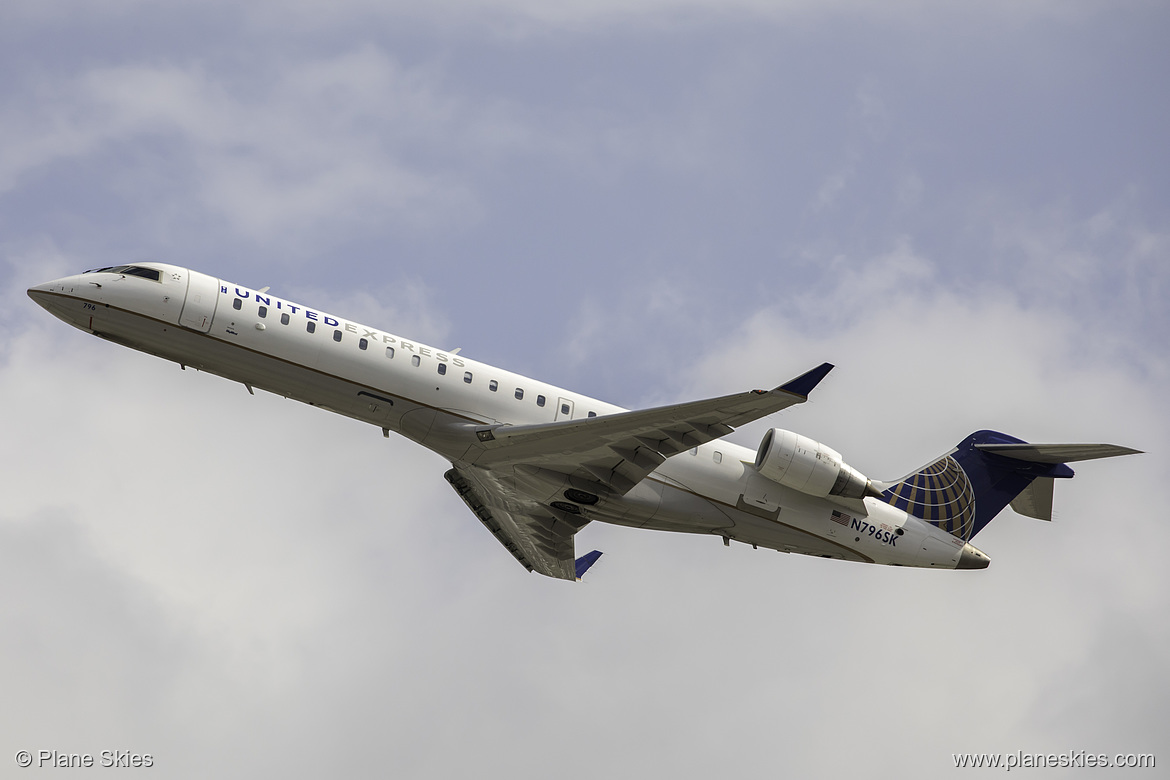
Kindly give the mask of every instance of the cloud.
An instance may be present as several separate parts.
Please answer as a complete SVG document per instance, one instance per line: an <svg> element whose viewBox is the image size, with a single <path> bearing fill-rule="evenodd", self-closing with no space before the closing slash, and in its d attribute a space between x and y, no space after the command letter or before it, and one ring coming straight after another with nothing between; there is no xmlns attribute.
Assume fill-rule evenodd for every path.
<svg viewBox="0 0 1170 780"><path fill-rule="evenodd" d="M528 185L537 170L554 169L566 203L572 203L577 181L618 187L631 166L678 175L723 169L733 156L721 143L708 105L680 105L664 116L649 112L622 113L605 102L580 104L570 99L550 107L520 102L503 90L473 90L450 81L436 61L405 67L385 48L368 44L314 59L265 58L243 78L218 62L146 62L96 66L74 75L25 77L0 107L6 142L0 149L0 191L10 198L50 181L68 167L89 166L99 174L78 191L92 197L81 206L85 214L116 203L135 217L149 244L205 244L221 234L288 257L306 257L389 231L440 236L465 230L491 214L502 190ZM518 164L535 172L519 178L508 171ZM718 93L718 83L703 87L708 98Z"/></svg>
<svg viewBox="0 0 1170 780"><path fill-rule="evenodd" d="M1009 177L960 154L926 94L983 57L935 57L978 41L943 8L894 3L872 13L924 31L897 61L882 60L885 25L861 31L877 48L857 48L834 20L846 3L804 13L800 4L570 3L557 8L501 2L412 5L381 3L212 5L216 36L196 4L4 4L0 24L17 66L0 99L6 286L0 286L0 580L0 684L8 694L0 748L151 751L165 776L522 775L548 765L570 777L617 774L937 777L959 750L1156 750L1166 716L1167 530L1148 504L1167 469L1165 235L1158 186L1135 175L1116 192L1071 174L1058 182L1023 154ZM720 539L589 525L577 545L607 553L581 585L527 575L443 482L443 459L378 429L141 355L65 327L27 300L27 285L96 265L107 232L181 253L207 271L237 261L239 282L446 347L491 344L493 363L571 385L638 406L773 386L827 359L838 365L808 402L732 436L750 449L772 424L813 435L877 478L909 472L979 427L1039 440L1116 441L1150 454L1078 465L1076 478L1058 485L1053 524L1004 513L975 540L994 560L988 571L947 573L852 565L721 544ZM854 137L891 152L860 159L830 209L794 220ZM1039 3L969 12L993 30L1065 12ZM1102 28L1037 24L1060 63L1081 57L1083 37ZM801 52L773 59L777 30L828 56L812 77ZM1017 143L1009 103L987 100L977 110ZM1084 113L1108 114L1090 93L1064 84ZM900 211L857 216L885 195ZM944 138L936 165L919 141ZM933 66L920 93L905 87ZM974 91L998 95L994 77Z"/></svg>
<svg viewBox="0 0 1170 780"><path fill-rule="evenodd" d="M1150 456L1084 465L1056 494L1060 520L1050 525L1005 514L977 540L995 559L991 569L971 575L858 566L720 545L717 540L603 527L585 529L580 542L608 553L581 587L526 576L441 481L442 460L376 430L97 341L41 316L23 325L0 373L7 436L4 534L18 580L36 572L2 660L10 674L33 680L58 703L98 694L118 717L99 730L82 717L59 729L47 708L26 709L8 734L82 748L107 739L155 752L171 767L245 777L265 765L298 777L332 765L357 774L382 767L385 753L362 750L374 736L410 774L441 775L500 763L522 747L536 764L553 763L586 740L597 755L638 770L702 777L719 768L742 775L771 765L773 747L808 775L856 768L856 759L833 750L825 722L853 734L877 772L933 777L953 752L1023 745L1056 750L1072 734L1103 751L1131 746L1130 697L1155 716L1165 708L1103 672L1122 649L1109 636L1133 636L1132 658L1153 669L1166 662L1158 634L1139 628L1166 610L1167 580L1157 553L1170 539L1142 498L1167 465L1155 444L1168 438L1158 382L1091 345L1082 349L1078 319L1025 304L1004 290L955 288L906 240L859 268L834 268L818 295L746 313L744 326L677 375L692 396L775 380L780 363L798 370L827 357L840 365L808 403L771 422L823 439L859 468L885 476L910 470L984 424L1040 440L1110 440L1156 450ZM51 673L58 666L114 673L118 687L66 686ZM892 717L907 731L932 734L931 745L894 743L866 724ZM568 775L586 777L597 768L580 764ZM744 750L726 753L732 737L744 738ZM290 738L313 743L290 753Z"/></svg>
<svg viewBox="0 0 1170 780"><path fill-rule="evenodd" d="M892 396L900 403L927 401L951 426L960 418L977 427L1000 416L1007 420L1033 419L1024 435L1085 436L1088 418L1079 411L1066 416L1063 435L1052 417L1035 418L1035 412L1050 408L1046 387L1092 395L1102 410L1131 402L1133 393L1143 393L1142 403L1152 403L1147 378L1166 375L1166 365L1158 350L1140 349L1140 358L1114 352L1115 340L1100 332L1097 322L1073 315L1066 305L1070 291L1060 288L1044 298L1005 284L985 280L979 286L963 286L963 281L951 279L903 238L887 253L868 258L840 258L825 268L821 284L778 305L758 309L722 346L688 372L691 395L726 391L735 379L742 386L776 385L782 365L790 372L827 359L841 366L826 385L835 405L833 415L850 422L845 428L898 430L903 419L872 399ZM854 403L839 403L844 387L865 387ZM1133 423L1126 432L1140 436L1142 425Z"/></svg>
<svg viewBox="0 0 1170 780"><path fill-rule="evenodd" d="M940 752L993 749L1023 744L1054 750L1096 745L1100 750L1150 750L1158 739L1142 725L1151 713L1166 713L1155 694L1147 695L1127 676L1117 681L1113 659L1123 654L1148 669L1167 662L1156 615L1166 609L1164 570L1149 551L1170 541L1166 528L1144 509L1149 496L1141 485L1167 468L1161 443L1170 439L1170 428L1160 400L1167 370L1161 352L1145 344L1135 355L1117 353L1095 332L1099 326L1062 307L1065 291L1041 301L1001 285L957 286L938 273L931 262L905 245L841 272L832 285L792 305L759 310L704 360L679 374L694 397L738 387L768 386L824 358L839 365L808 402L733 436L754 447L764 426L796 429L839 449L850 464L877 478L894 477L919 466L978 428L994 428L1035 441L1114 441L1152 451L1147 455L1077 466L1078 477L1056 489L1057 521L1050 526L1005 513L976 542L994 558L988 576L979 581L907 579L891 607L875 616L871 635L838 660L887 668L918 694L900 716L930 734ZM882 683L866 681L846 699L875 717ZM881 752L916 766L926 766L926 756ZM839 613L830 614L848 621L866 621L864 610ZM811 722L841 717L831 705ZM885 595L893 582L873 583Z"/></svg>
<svg viewBox="0 0 1170 780"><path fill-rule="evenodd" d="M809 0L733 0L717 3L707 0L639 0L624 3L611 0L584 2L577 0L551 5L533 0L437 0L424 6L403 2L368 0L345 0L338 2L299 0L293 3L260 2L242 11L226 3L218 3L220 12L237 11L256 25L312 26L333 25L348 27L363 22L407 18L419 19L447 27L487 26L487 31L505 35L536 34L553 29L608 30L613 24L636 24L657 29L697 24L698 20L733 15L775 22L833 18L846 14L912 24L932 15L951 16L971 10L958 3L932 3L921 0L902 0L877 7L855 0L816 2ZM122 17L149 13L159 5L152 0L105 0L84 4L71 0L11 3L6 14L10 20L28 23L55 23L79 12ZM1026 2L993 2L981 4L976 16L1013 20L1070 18L1101 7L1093 0L1059 3L1048 0L1030 0Z"/></svg>
<svg viewBox="0 0 1170 780"><path fill-rule="evenodd" d="M73 80L42 83L32 111L10 104L4 111L9 140L0 159L0 188L10 189L44 166L115 148L132 157L158 145L167 150L165 157L142 161L112 175L138 177L146 189L174 186L163 179L175 176L192 189L200 207L251 239L272 241L303 235L306 227L327 218L334 226L368 227L388 221L410 224L440 219L466 220L477 208L465 184L437 169L424 170L408 161L410 148L428 145L436 133L451 134L457 108L443 96L432 74L404 69L376 48L366 46L330 59L292 64L269 76L260 94L249 81L230 81L197 65L130 65L94 68ZM162 164L166 178L147 168Z"/></svg>
<svg viewBox="0 0 1170 780"><path fill-rule="evenodd" d="M1023 301L1058 307L1066 313L1075 311L1082 324L1081 338L1136 361L1153 363L1165 371L1164 348L1170 344L1170 308L1165 306L1165 291L1170 288L1170 270L1163 261L1170 246L1170 235L1165 228L1142 218L1133 193L1125 193L1087 212L1079 212L1063 204L1052 204L1039 208L1021 208L1009 198L989 198L975 208L990 240L988 252L993 271Z"/></svg>
<svg viewBox="0 0 1170 780"><path fill-rule="evenodd" d="M833 205L837 198L844 190L854 171L855 161L850 161L843 167L827 177L818 189L812 205L813 211L821 211Z"/></svg>
<svg viewBox="0 0 1170 780"><path fill-rule="evenodd" d="M878 154L889 154L888 150L878 152L888 139L894 120L883 96L881 86L876 78L871 75L865 75L853 95L848 125L849 140L834 171L825 177L818 188L810 206L812 213L819 213L836 205L839 198L870 158ZM906 186L905 181L900 185L899 202L906 205L908 199L903 194Z"/></svg>

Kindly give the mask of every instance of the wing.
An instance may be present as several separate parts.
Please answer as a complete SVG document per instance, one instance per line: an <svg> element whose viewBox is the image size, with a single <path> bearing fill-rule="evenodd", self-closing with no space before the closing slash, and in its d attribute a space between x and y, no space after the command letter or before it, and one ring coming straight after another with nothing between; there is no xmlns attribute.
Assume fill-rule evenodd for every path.
<svg viewBox="0 0 1170 780"><path fill-rule="evenodd" d="M596 491L623 495L670 456L728 434L736 427L801 402L834 366L826 363L771 391L758 390L716 398L637 411L538 425L485 427L477 429L478 446L444 476L481 521L527 570L571 581L597 558L594 552L575 561L574 535L590 520L547 503L547 496L536 495L516 476L522 472L543 469L575 477L595 486Z"/></svg>
<svg viewBox="0 0 1170 780"><path fill-rule="evenodd" d="M578 578L574 552L574 534L590 521L578 515L573 515L545 505L515 489L510 480L497 478L486 470L452 468L444 476L477 517L525 568L555 578L573 580ZM587 568L593 563L589 560L583 568Z"/></svg>
<svg viewBox="0 0 1170 780"><path fill-rule="evenodd" d="M729 434L734 428L805 401L809 393L834 367L826 363L771 391L757 390L710 399L577 420L522 426L502 425L477 429L480 446L478 453L469 454L477 467L492 469L508 465L525 464L556 471L600 484L622 496L673 455Z"/></svg>

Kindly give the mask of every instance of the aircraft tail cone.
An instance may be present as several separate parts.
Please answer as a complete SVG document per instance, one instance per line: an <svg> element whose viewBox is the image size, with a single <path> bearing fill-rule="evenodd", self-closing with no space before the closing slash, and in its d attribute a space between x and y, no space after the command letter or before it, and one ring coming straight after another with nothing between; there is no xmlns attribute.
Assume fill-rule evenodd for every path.
<svg viewBox="0 0 1170 780"><path fill-rule="evenodd" d="M968 543L964 546L958 563L955 569L983 569L988 567L991 559L984 553L977 548Z"/></svg>

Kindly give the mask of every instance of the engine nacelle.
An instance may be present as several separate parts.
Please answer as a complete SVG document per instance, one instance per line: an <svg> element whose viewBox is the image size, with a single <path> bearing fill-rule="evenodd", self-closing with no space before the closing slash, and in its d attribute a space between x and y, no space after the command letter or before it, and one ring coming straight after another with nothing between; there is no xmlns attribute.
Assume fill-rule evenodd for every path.
<svg viewBox="0 0 1170 780"><path fill-rule="evenodd" d="M843 462L840 453L807 437L782 429L771 429L765 435L756 454L755 469L766 478L804 493L820 497L835 496L846 498L862 498L866 495L880 495L865 476Z"/></svg>

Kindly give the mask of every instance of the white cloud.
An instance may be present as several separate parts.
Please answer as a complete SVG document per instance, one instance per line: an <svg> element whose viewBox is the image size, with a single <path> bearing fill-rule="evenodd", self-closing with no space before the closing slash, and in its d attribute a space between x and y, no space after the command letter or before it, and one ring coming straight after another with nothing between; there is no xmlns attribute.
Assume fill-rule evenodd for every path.
<svg viewBox="0 0 1170 780"><path fill-rule="evenodd" d="M896 598L858 590L859 601L893 599L847 660L887 669L919 696L895 716L916 731L929 731L939 752L997 749L1006 743L1056 749L1070 728L1102 749L1152 749L1157 736L1129 717L1117 724L1133 686L1112 687L1114 658L1123 652L1147 670L1167 661L1158 615L1166 610L1166 572L1152 552L1170 542L1170 533L1146 508L1150 496L1142 485L1170 466L1160 448L1170 437L1160 389L1168 378L1164 358L1156 351L1142 351L1142 363L1114 352L1056 298L1039 304L997 284L965 289L949 286L930 273L929 263L903 248L841 275L838 284L804 305L771 308L756 313L730 341L686 372L694 396L774 383L825 358L839 364L806 406L795 408L739 436L753 447L764 425L794 428L840 449L851 464L878 478L894 477L928 461L977 428L994 428L1035 441L1111 441L1150 450L1150 454L1107 462L1079 464L1077 478L1056 488L1057 520L1051 526L1005 513L977 541L994 559L983 579L921 581L910 575ZM837 703L886 699L878 684L865 682L862 690L836 699ZM917 754L898 758L924 767L920 745ZM1128 636L1140 644L1130 648L1113 636ZM1053 696L1071 709L1051 710ZM1035 712L1046 711L1048 722L1035 723ZM1130 739L1129 728L1139 728L1142 739ZM882 594L893 583L872 583ZM1165 715L1154 698L1147 705ZM937 599L915 587L930 587Z"/></svg>
<svg viewBox="0 0 1170 780"><path fill-rule="evenodd" d="M854 171L854 163L851 161L827 177L818 189L812 205L814 211L821 211L833 205L845 188Z"/></svg>
<svg viewBox="0 0 1170 780"><path fill-rule="evenodd" d="M1074 312L1083 325L1081 339L1138 361L1148 361L1158 365L1158 371L1166 371L1165 349L1170 328L1170 309L1165 303L1170 284L1170 268L1164 260L1170 248L1170 235L1139 218L1130 192L1090 214L1081 216L1062 204L1036 209L1023 209L1006 198L989 198L980 207L979 217L992 239L992 272L1024 302L1057 307L1065 313Z"/></svg>
<svg viewBox="0 0 1170 780"><path fill-rule="evenodd" d="M1158 383L1094 348L1081 349L1077 318L1027 306L1001 289L948 288L928 261L905 242L861 268L839 267L820 299L752 312L742 330L678 374L696 395L779 380L826 357L840 365L808 403L769 422L821 437L866 471L907 471L985 424L1036 439L1104 439L1156 450L1152 455L1080 466L1077 478L1057 488L1058 521L1050 525L1006 514L977 540L996 560L987 572L949 574L850 565L721 545L715 540L590 526L580 542L608 553L581 587L525 575L441 481L442 460L372 429L96 341L42 315L17 331L0 375L9 445L3 462L6 549L23 551L25 563L8 570L34 584L8 619L22 639L4 646L5 688L35 702L42 695L66 707L96 695L115 716L99 728L83 717L61 723L48 707L14 707L4 733L79 749L106 738L159 754L169 767L244 776L274 766L294 777L328 765L358 774L382 768L387 751L412 774L442 775L500 763L522 747L537 765L557 762L584 739L607 762L683 776L760 771L779 748L787 765L810 775L857 769L856 756L835 751L825 722L850 732L878 772L933 778L956 751L1028 747L1062 749L1062 735L1092 731L1094 749L1122 749L1133 728L1108 674L1124 636L1138 643L1128 657L1154 674L1165 662L1163 630L1138 630L1166 610L1167 578L1159 556L1170 535L1143 502L1167 464L1156 444L1170 438ZM928 746L867 730L877 720L932 737ZM1078 714L1050 710L1052 700L1068 701ZM570 777L596 773L588 763L570 767ZM92 671L54 678L55 666ZM743 750L725 751L731 737L745 738ZM1145 712L1164 715L1164 705L1149 699ZM384 751L363 750L375 734ZM289 753L288 741L312 743Z"/></svg>
<svg viewBox="0 0 1170 780"><path fill-rule="evenodd" d="M901 0L876 6L856 0L726 0L717 3L710 0L597 0L590 2L575 0L550 5L536 0L436 0L423 6L398 0L298 0L292 3L257 2L244 9L228 3L211 3L220 13L238 12L258 26L315 27L411 17L451 27L488 25L488 31L509 35L530 34L554 28L604 29L619 23L661 27L697 24L699 19L730 14L778 22L831 17L846 14L912 24L929 15L953 17L960 14L1011 20L1066 18L1100 8L1102 4L1089 0L1057 3L1052 0L998 1L984 3L976 10L960 2L930 2L926 0ZM80 14L117 17L140 16L160 7L181 10L186 6L208 7L208 3L160 3L156 0L16 0L6 4L0 18L14 24L56 24Z"/></svg>
<svg viewBox="0 0 1170 780"><path fill-rule="evenodd" d="M956 750L1156 749L1167 718L1167 530L1147 504L1167 469L1166 379L1165 230L1134 215L1159 212L1157 198L1137 190L1086 212L1009 201L997 180L960 241L987 235L987 252L965 248L957 259L930 248L922 224L860 228L832 208L817 217L836 244L801 231L778 239L750 208L733 226L751 239L705 264L650 257L671 225L708 220L713 198L670 201L678 177L638 190L678 211L611 240L625 252L617 278L582 264L556 282L499 259L519 246L501 232L479 232L465 245L365 263L330 255L304 273L237 280L374 325L460 347L458 291L477 270L474 294L496 308L465 317L476 326L509 313L541 332L538 351L500 343L505 369L562 359L583 373L623 377L621 401L664 402L774 385L826 359L839 365L807 403L734 436L751 447L768 424L822 438L862 470L887 478L918 466L976 428L992 427L1035 440L1106 440L1150 450L1150 455L1079 465L1076 479L1058 485L1054 524L1004 514L976 540L995 560L988 571L952 574L849 565L720 544L717 539L588 526L578 546L607 552L581 586L526 575L442 481L442 459L374 429L100 342L53 320L24 296L27 285L92 265L75 254L94 237L63 219L49 238L6 219L7 286L0 287L0 496L0 580L0 683L10 705L0 717L5 749L122 747L155 753L164 776L511 775L548 765L573 778L608 772L689 777L774 775L938 777ZM486 187L548 164L590 204L649 170L702 174L684 185L739 187L775 126L739 125L767 75L747 56L672 101L641 93L647 71L680 67L674 59L635 64L628 105L468 86L443 68L445 48L491 39L493 56L511 57L507 36L709 23L700 3L531 5L500 3L248 5L243 41L225 45L237 59L154 60L138 46L85 72L63 60L37 80L20 71L0 107L0 177L7 207L60 203L90 179L63 169L99 171L146 205L110 209L115 225L164 212L213 212L226 227L222 251L244 255L261 240L278 255L311 240L315 219L342 225L342 235L391 215L372 240L392 240L401 228L433 221L442 238L490 211ZM970 191L966 170L948 179L910 155L888 191L909 206ZM875 136L904 106L855 73L840 98ZM4 5L0 26L19 12L114 18L164 6L130 3ZM534 319L529 307L566 284L580 308ZM797 5L739 3L711 13L785 19ZM581 333L560 359L560 321ZM799 152L828 160L841 149L814 144ZM354 30L379 45L334 46ZM859 162L836 205L867 175ZM873 12L915 17L913 2ZM804 177L794 200L816 192L817 178ZM596 219L575 201L566 220ZM1052 10L1041 3L1020 6L1024 18ZM252 60L233 47L273 47ZM413 35L387 39L401 19Z"/></svg>
<svg viewBox="0 0 1170 780"><path fill-rule="evenodd" d="M372 0L350 0L341 4L315 0L299 0L296 13L304 22L349 24L355 19L415 18L449 27L474 27L482 31L505 36L539 35L552 30L607 31L618 25L660 29L692 27L731 15L774 23L782 23L831 18L844 14L911 25L921 23L924 17L941 16L945 17L970 16L1000 20L1060 19L1078 16L1099 8L1100 4L1091 0L1068 3L1039 0L1010 3L1003 0L981 4L978 10L959 2L938 3L925 0L903 0L876 6L856 0L831 0L822 3L811 0L730 0L721 3L710 0L598 0L592 3L579 0L553 4L532 0L441 0L423 5ZM284 4L265 4L253 12L256 18L268 22L275 18Z"/></svg>
<svg viewBox="0 0 1170 780"><path fill-rule="evenodd" d="M141 63L96 67L75 76L28 79L0 107L4 144L0 145L0 191L11 197L61 166L88 164L104 173L86 184L131 204L146 230L163 232L165 244L196 233L227 229L235 238L298 253L396 227L441 233L463 229L483 218L498 197L494 178L505 164L557 166L572 187L577 180L619 182L631 166L682 172L726 170L735 154L720 144L710 101L678 108L664 116L649 111L626 116L600 106L574 104L552 108L522 103L498 93L473 92L448 83L438 65L403 66L383 48L365 44L331 57L283 62L267 59L246 77L200 63ZM706 97L718 100L722 87L715 82L702 88Z"/></svg>
<svg viewBox="0 0 1170 780"><path fill-rule="evenodd" d="M855 110L859 116L860 123L868 136L875 141L879 141L885 138L889 131L891 120L890 113L882 94L881 86L875 78L871 76L864 79L855 94Z"/></svg>
<svg viewBox="0 0 1170 780"><path fill-rule="evenodd" d="M856 175L859 167L888 136L893 120L881 93L881 86L873 76L865 76L854 93L851 121L853 128L850 134L854 139L849 142L836 169L823 180L810 206L813 212L822 212L834 205Z"/></svg>
<svg viewBox="0 0 1170 780"><path fill-rule="evenodd" d="M154 159L113 175L140 177L149 185L159 186L162 172L145 167L160 164L192 190L201 207L251 238L271 241L304 235L305 227L324 220L335 226L467 220L478 208L464 183L438 169L424 170L410 162L410 146L425 146L436 135L457 135L457 108L441 92L433 74L403 69L378 49L366 47L326 60L284 66L258 91L247 81L231 82L194 65L133 65L95 68L73 81L41 83L31 113L27 105L11 104L4 111L7 141L0 155L0 188L9 189L45 165L88 155L113 146L164 144L173 151L165 160Z"/></svg>

